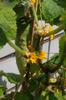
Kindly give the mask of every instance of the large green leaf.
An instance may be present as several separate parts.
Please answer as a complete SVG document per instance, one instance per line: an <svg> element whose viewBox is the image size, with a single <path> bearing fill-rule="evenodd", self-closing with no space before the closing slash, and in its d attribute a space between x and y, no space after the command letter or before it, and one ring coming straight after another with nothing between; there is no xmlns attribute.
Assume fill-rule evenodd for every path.
<svg viewBox="0 0 66 100"><path fill-rule="evenodd" d="M48 93L48 100L57 100L57 97L53 94L55 93L50 93L52 92Z"/></svg>
<svg viewBox="0 0 66 100"><path fill-rule="evenodd" d="M51 92L47 93L49 92L45 93L44 91L44 96L42 92L42 97L43 95L42 99L37 99L40 100L64 100L64 97L63 97L61 92L57 92L53 93Z"/></svg>
<svg viewBox="0 0 66 100"><path fill-rule="evenodd" d="M50 59L49 62L53 64L58 64L59 62L59 54L57 54L53 55Z"/></svg>
<svg viewBox="0 0 66 100"><path fill-rule="evenodd" d="M29 91L31 92L35 92L35 91L38 87L38 81L35 79L31 79L29 83Z"/></svg>
<svg viewBox="0 0 66 100"><path fill-rule="evenodd" d="M64 13L64 9L60 4L59 6L57 2L54 1L56 0L42 0L41 7L41 11L42 15L48 22L52 22L54 19L58 17ZM58 1L59 3L59 0Z"/></svg>
<svg viewBox="0 0 66 100"><path fill-rule="evenodd" d="M27 51L28 50L27 45L27 36L29 32L30 28L30 25L26 26L28 27L24 26L22 27L26 27L24 32L23 30L20 32L21 29L20 28L18 35L17 33L16 45L18 45L18 47L19 47L23 50ZM19 70L23 78L23 76L25 71L26 65L27 67L27 62L25 57L24 57L18 53L16 53L16 59L18 67ZM22 22L22 24L23 24L23 23Z"/></svg>
<svg viewBox="0 0 66 100"><path fill-rule="evenodd" d="M16 25L15 14L12 9L12 7L7 5L7 6L4 4L0 3L0 47L4 46L6 44L7 40L6 37L7 35L10 39L15 39L16 33ZM6 36L4 35L6 34Z"/></svg>
<svg viewBox="0 0 66 100"><path fill-rule="evenodd" d="M41 70L40 69L39 65L34 64L30 64L30 69L32 73L37 73Z"/></svg>
<svg viewBox="0 0 66 100"><path fill-rule="evenodd" d="M38 89L41 82L43 82L43 84L44 84L46 77L45 79L45 74L41 74L37 77L33 77L29 82L29 87L28 88L30 92L35 92L36 90L37 89Z"/></svg>
<svg viewBox="0 0 66 100"><path fill-rule="evenodd" d="M21 76L17 74L11 73L6 73L2 71L0 72L0 76L5 76L8 80L10 83L18 84L16 83L20 82L21 78Z"/></svg>
<svg viewBox="0 0 66 100"><path fill-rule="evenodd" d="M22 5L18 5L17 4L17 8L20 6L21 8L15 10L14 8L15 11L17 16L17 30L16 41L16 45L22 49L23 50L27 51L28 50L27 46L30 40L30 38L29 38L31 35L31 30L32 24L31 26L32 22L32 20L28 17L30 16L24 16L25 12L24 10L23 12L20 16L19 12L22 11L19 9L22 9ZM23 78L23 76L25 71L26 65L27 67L27 62L25 58L26 57L21 56L20 54L16 53L16 60L18 67L19 70ZM18 10L18 11L17 12L17 10ZM18 15L19 15L19 16L18 17Z"/></svg>
<svg viewBox="0 0 66 100"><path fill-rule="evenodd" d="M17 17L17 19L19 19L23 17L24 17L25 13L27 12L29 7L28 6L28 1L26 0L22 0L22 2L17 4L14 8L13 8L16 13Z"/></svg>
<svg viewBox="0 0 66 100"><path fill-rule="evenodd" d="M0 87L0 97L4 97L5 90L5 86L4 88L1 84Z"/></svg>
<svg viewBox="0 0 66 100"><path fill-rule="evenodd" d="M11 38L11 39L15 39L16 33L16 17L14 11L13 11L11 6L3 4L0 3L0 28L2 28L2 29L6 35L7 36Z"/></svg>
<svg viewBox="0 0 66 100"><path fill-rule="evenodd" d="M17 92L15 99L18 100L33 100L32 95L27 92L19 92L18 94Z"/></svg>
<svg viewBox="0 0 66 100"><path fill-rule="evenodd" d="M59 92L55 92L55 97L56 95L57 100L64 100L64 98L61 91L57 91Z"/></svg>
<svg viewBox="0 0 66 100"><path fill-rule="evenodd" d="M54 0L57 4L66 10L66 0Z"/></svg>

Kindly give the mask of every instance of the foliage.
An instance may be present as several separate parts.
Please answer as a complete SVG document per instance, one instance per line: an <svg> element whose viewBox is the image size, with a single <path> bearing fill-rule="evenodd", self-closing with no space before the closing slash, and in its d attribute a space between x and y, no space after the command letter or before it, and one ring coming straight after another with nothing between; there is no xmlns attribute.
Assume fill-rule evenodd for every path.
<svg viewBox="0 0 66 100"><path fill-rule="evenodd" d="M16 53L16 61L18 69L19 69L20 75L15 74L11 73L6 73L1 71L0 74L1 78L3 76L7 77L8 81L15 84L14 90L16 91L14 92L10 91L10 93L9 94L3 86L0 87L0 94L1 100L66 100L66 71L65 73L66 67L66 36L65 32L64 34L59 40L59 53L54 55L49 59L50 48L50 44L49 43L48 54L46 54L46 52L41 49L43 41L44 41L43 39L48 36L49 38L49 42L51 42L55 35L55 34L59 32L63 29L66 31L66 15L65 13L66 9L66 5L65 0L64 1L60 0L37 0L23 0L16 4L16 6L12 10L11 6L6 7L6 6L2 9L1 7L0 10L1 8L0 14L1 12L0 16L2 20L0 22L0 33L1 31L0 38L0 46L5 45L5 44L7 41L9 45L15 49ZM13 44L10 40L15 38L16 27L17 25L17 32L15 42L15 44ZM44 24L40 25L39 20L41 19L46 21L46 23ZM54 24L54 23L58 25L58 28L54 30L52 25ZM15 15L16 13L16 26L15 23ZM53 36L52 40L51 37L51 36ZM47 23L48 21L49 23L48 25ZM14 9L15 13L13 12ZM6 9L6 13L5 11ZM48 55L48 59L47 57ZM4 93L5 91L5 95Z"/></svg>
<svg viewBox="0 0 66 100"><path fill-rule="evenodd" d="M7 5L0 2L0 33L2 33L0 34L0 38L4 38L3 40L4 40L4 43L2 43L2 40L0 39L0 46L3 46L6 43L6 39L4 38L3 33L5 33L7 37L8 36L9 38L11 38L11 39L15 39L16 36L16 17L14 11L12 9L11 5L8 4ZM1 30L3 30L1 31ZM1 34L2 34L2 35Z"/></svg>
<svg viewBox="0 0 66 100"><path fill-rule="evenodd" d="M41 7L42 14L45 19L49 22L51 22L55 19L62 15L63 14L65 10L62 6L58 5L58 3L54 0L43 0ZM59 0L59 2L60 2L60 1ZM52 11L52 9L53 9L53 10Z"/></svg>

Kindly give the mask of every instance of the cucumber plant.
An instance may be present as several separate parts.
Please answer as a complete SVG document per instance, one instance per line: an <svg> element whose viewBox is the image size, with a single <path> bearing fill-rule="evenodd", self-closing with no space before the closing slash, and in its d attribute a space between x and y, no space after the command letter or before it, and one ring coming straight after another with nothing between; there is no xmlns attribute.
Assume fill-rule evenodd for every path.
<svg viewBox="0 0 66 100"><path fill-rule="evenodd" d="M4 24L0 22L0 43L1 45L5 45L5 43L7 43L12 47L15 49L16 55L16 61L18 69L20 73L20 75L15 74L11 73L6 73L2 71L0 72L0 76L4 76L7 77L8 81L15 84L14 90L16 91L12 92L11 88L9 93L8 94L8 90L1 85L0 88L0 96L1 100L66 100L66 71L66 48L66 5L65 0L64 1L60 0L21 0L13 7L15 8L12 8L15 13L16 18L15 23L16 21L16 26L15 31L16 29L15 40L15 44L11 41L12 37L11 39L7 34L7 32L13 32L10 30L11 31L6 31L10 28L8 27L9 23L5 25ZM62 30L64 30L64 33L59 40L59 53L54 55L52 56L54 57L49 58L50 50L50 44L55 35L56 34ZM44 40L45 37L49 37L48 53L47 53L40 48L42 48L42 44ZM58 28L54 30L53 27L54 24L58 25ZM42 21L45 21L45 24L42 23ZM41 21L41 26L39 22L39 21ZM8 26L7 27L7 28L4 27ZM47 24L48 23L50 24Z"/></svg>

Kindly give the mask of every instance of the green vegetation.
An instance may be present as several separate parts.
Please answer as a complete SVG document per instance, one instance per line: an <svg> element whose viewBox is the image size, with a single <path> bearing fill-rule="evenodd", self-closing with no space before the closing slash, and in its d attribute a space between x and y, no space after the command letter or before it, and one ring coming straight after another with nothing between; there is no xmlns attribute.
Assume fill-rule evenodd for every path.
<svg viewBox="0 0 66 100"><path fill-rule="evenodd" d="M11 0L11 3L6 4L2 3L1 2L0 11L0 35L0 46L6 45L5 44L6 42L12 47L15 49L16 55L16 61L18 69L19 69L20 75L15 74L11 73L7 73L0 71L0 76L4 76L7 77L8 81L15 84L15 86L13 87L15 90L14 92L10 91L13 89L7 90L1 85L0 86L0 100L66 100L66 0L36 0L38 1L31 0L31 3L30 0L20 0L20 2L18 3L14 1L14 2ZM64 34L59 40L59 53L54 55L49 60L50 48L50 44L53 38L50 37L53 36L54 38L55 34L56 34L62 30L64 30ZM44 41L44 38L48 36L49 38L48 51L47 56L45 51L41 51L43 50L39 47L43 46L41 45ZM40 26L38 22L41 19L46 21L46 24ZM58 25L58 28L54 30L53 27L54 24ZM12 43L11 39L15 39L15 44ZM50 24L49 26L47 23L47 22ZM8 95L8 91L10 92ZM42 61L45 60L45 62Z"/></svg>
<svg viewBox="0 0 66 100"><path fill-rule="evenodd" d="M3 31L9 38L14 39L15 39L16 33L16 18L15 14L13 10L13 6L16 4L14 3L15 4L11 3L7 4L3 3L0 2L0 29L3 30L0 32L1 35L1 32ZM3 45L2 41L0 41L1 46L0 44L1 47ZM2 40L3 39L4 41L3 36L2 39L0 40ZM1 36L0 37L1 39Z"/></svg>

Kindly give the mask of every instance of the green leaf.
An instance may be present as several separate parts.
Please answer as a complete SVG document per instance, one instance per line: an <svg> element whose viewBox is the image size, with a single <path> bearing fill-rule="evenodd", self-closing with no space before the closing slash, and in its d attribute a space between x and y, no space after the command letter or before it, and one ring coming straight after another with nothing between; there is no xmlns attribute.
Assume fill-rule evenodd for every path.
<svg viewBox="0 0 66 100"><path fill-rule="evenodd" d="M41 94L39 94L36 98L36 100L51 100L53 99L49 99L49 95L48 92L44 91L42 91ZM53 100L55 100L54 98Z"/></svg>
<svg viewBox="0 0 66 100"><path fill-rule="evenodd" d="M29 87L28 87L30 92L35 92L35 91L38 87L38 81L35 79L31 79L29 83Z"/></svg>
<svg viewBox="0 0 66 100"><path fill-rule="evenodd" d="M57 99L58 100L64 100L64 98L61 91L57 92L56 91L55 95Z"/></svg>
<svg viewBox="0 0 66 100"><path fill-rule="evenodd" d="M30 64L30 69L32 73L34 73L39 74L40 68L37 64Z"/></svg>
<svg viewBox="0 0 66 100"><path fill-rule="evenodd" d="M16 33L16 17L14 11L13 11L11 6L7 5L7 6L4 4L1 5L0 3L0 27L4 32L6 35L7 36L11 38L9 39L15 39Z"/></svg>
<svg viewBox="0 0 66 100"><path fill-rule="evenodd" d="M44 73L41 73L37 78L37 80L38 82L45 81L46 78Z"/></svg>
<svg viewBox="0 0 66 100"><path fill-rule="evenodd" d="M65 63L66 53L66 34L64 34L59 40L59 56L58 60L60 65L63 64L65 67Z"/></svg>
<svg viewBox="0 0 66 100"><path fill-rule="evenodd" d="M12 100L14 95L14 92L10 92L12 93L7 93L9 94L5 95L5 98L1 100Z"/></svg>
<svg viewBox="0 0 66 100"><path fill-rule="evenodd" d="M40 49L40 36L35 34L34 37L33 42L33 46L35 50L35 51L39 51Z"/></svg>
<svg viewBox="0 0 66 100"><path fill-rule="evenodd" d="M60 17L60 21L66 25L66 13L65 13Z"/></svg>
<svg viewBox="0 0 66 100"><path fill-rule="evenodd" d="M28 6L27 0L25 1L26 0L22 1L22 2L17 4L13 9L16 13L17 18L18 20L23 17L24 17L24 16L27 11L29 7Z"/></svg>
<svg viewBox="0 0 66 100"><path fill-rule="evenodd" d="M0 86L0 97L4 97L4 94L6 90L5 87L4 88L1 84Z"/></svg>
<svg viewBox="0 0 66 100"><path fill-rule="evenodd" d="M66 56L63 63L63 65L66 69Z"/></svg>
<svg viewBox="0 0 66 100"><path fill-rule="evenodd" d="M31 92L35 92L38 87L39 89L39 86L40 82L44 82L45 80L45 74L42 74L37 77L33 77L29 82L29 85L28 90Z"/></svg>
<svg viewBox="0 0 66 100"><path fill-rule="evenodd" d="M20 28L18 34L17 34L16 45L21 48L23 50L27 51L29 49L27 48L27 35L29 34L29 30L30 30L30 25L27 26L26 22L25 23L26 25L25 26L23 25L23 27L22 28L24 28L24 30L23 29L22 30ZM18 53L16 54L16 61L17 61L18 68L23 78L24 72L27 65L27 61L26 61L26 58L24 57ZM24 31L24 30L26 30ZM23 24L23 23L22 24ZM27 26L27 27L26 26ZM21 30L21 31L20 30Z"/></svg>
<svg viewBox="0 0 66 100"><path fill-rule="evenodd" d="M48 94L49 99L47 100L58 100L56 96L55 97L54 93L50 93L52 92L48 93ZM60 99L59 98L59 100L60 100Z"/></svg>
<svg viewBox="0 0 66 100"><path fill-rule="evenodd" d="M20 92L16 94L15 100L33 100L32 95L27 92L26 93L24 92Z"/></svg>
<svg viewBox="0 0 66 100"><path fill-rule="evenodd" d="M11 73L6 73L2 71L0 72L0 76L5 76L8 80L10 83L18 84L16 83L20 82L21 78L21 76L17 74Z"/></svg>
<svg viewBox="0 0 66 100"><path fill-rule="evenodd" d="M66 35L64 35L60 38L59 43L59 50L60 56L64 58L66 55Z"/></svg>
<svg viewBox="0 0 66 100"><path fill-rule="evenodd" d="M59 3L55 2L55 0L42 0L41 7L41 11L42 15L48 22L52 22L54 19L58 17L64 13L64 8L57 4Z"/></svg>
<svg viewBox="0 0 66 100"><path fill-rule="evenodd" d="M18 84L16 83L20 82L21 78L20 75L15 74L11 73L7 73L6 78L7 76L8 81L11 83Z"/></svg>
<svg viewBox="0 0 66 100"><path fill-rule="evenodd" d="M53 64L58 64L59 62L59 54L57 54L53 55L50 59L49 62Z"/></svg>
<svg viewBox="0 0 66 100"><path fill-rule="evenodd" d="M2 29L0 27L0 48L4 46L6 44L7 40L5 35Z"/></svg>
<svg viewBox="0 0 66 100"><path fill-rule="evenodd" d="M29 87L28 88L30 92L34 92L39 86L40 82L45 82L45 78L46 80L45 75L46 74L42 74L37 77L32 78L29 82Z"/></svg>
<svg viewBox="0 0 66 100"><path fill-rule="evenodd" d="M66 0L54 0L57 4L66 10Z"/></svg>
<svg viewBox="0 0 66 100"><path fill-rule="evenodd" d="M28 50L27 46L29 41L31 41L27 38L30 36L31 30L31 24L32 22L30 18L26 16L22 18L21 17L18 21L17 19L17 32L16 41L16 45L22 49L23 50L27 51ZM26 65L27 67L27 62L25 58L26 57L24 57L21 55L17 53L16 55L16 59L18 67L19 70L23 78L23 76L25 71Z"/></svg>

